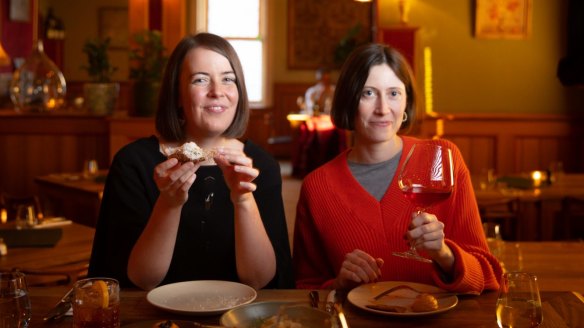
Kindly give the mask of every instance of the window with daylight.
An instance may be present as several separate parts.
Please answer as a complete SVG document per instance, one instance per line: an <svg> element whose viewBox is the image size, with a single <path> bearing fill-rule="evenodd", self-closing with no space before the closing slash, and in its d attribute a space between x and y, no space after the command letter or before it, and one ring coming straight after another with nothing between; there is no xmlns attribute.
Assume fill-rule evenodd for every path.
<svg viewBox="0 0 584 328"><path fill-rule="evenodd" d="M262 7L266 0L207 0L207 31L221 36L228 40L233 46L237 52L243 67L248 94L250 102L259 103L264 102L265 95L264 90L265 81L264 70L265 47L262 29L264 19L262 13Z"/></svg>

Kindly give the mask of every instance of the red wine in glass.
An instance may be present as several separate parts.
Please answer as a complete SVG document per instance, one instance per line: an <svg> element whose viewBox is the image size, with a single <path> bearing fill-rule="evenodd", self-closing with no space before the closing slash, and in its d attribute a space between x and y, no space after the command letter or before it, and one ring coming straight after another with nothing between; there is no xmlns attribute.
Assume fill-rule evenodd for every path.
<svg viewBox="0 0 584 328"><path fill-rule="evenodd" d="M419 213L425 211L434 204L448 199L452 191L454 185L453 176L453 168L451 150L445 147L436 144L428 143L420 143L413 146L407 156L398 177L398 184L404 195L410 202L416 206L416 212ZM431 260L423 257L418 254L412 243L409 250L404 252L393 252L394 255L424 262L431 263Z"/></svg>
<svg viewBox="0 0 584 328"><path fill-rule="evenodd" d="M409 188L402 189L403 194L407 199L418 207L424 209L429 207L434 204L444 200L448 199L451 193L450 190L437 189L422 187L413 187Z"/></svg>

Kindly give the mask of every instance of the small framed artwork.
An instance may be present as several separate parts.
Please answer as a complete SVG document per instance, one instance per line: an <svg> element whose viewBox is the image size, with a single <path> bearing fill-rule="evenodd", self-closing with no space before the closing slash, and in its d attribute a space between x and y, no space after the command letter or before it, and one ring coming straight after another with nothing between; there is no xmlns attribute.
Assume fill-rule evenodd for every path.
<svg viewBox="0 0 584 328"><path fill-rule="evenodd" d="M10 0L9 14L9 18L11 21L30 22L30 0Z"/></svg>
<svg viewBox="0 0 584 328"><path fill-rule="evenodd" d="M98 29L99 37L103 39L106 38L110 38L110 45L111 49L127 49L129 44L128 40L129 36L128 27L128 11L127 7L103 7L98 9Z"/></svg>
<svg viewBox="0 0 584 328"><path fill-rule="evenodd" d="M532 14L532 0L476 0L475 23L475 37L481 39L525 39L530 36L531 32Z"/></svg>

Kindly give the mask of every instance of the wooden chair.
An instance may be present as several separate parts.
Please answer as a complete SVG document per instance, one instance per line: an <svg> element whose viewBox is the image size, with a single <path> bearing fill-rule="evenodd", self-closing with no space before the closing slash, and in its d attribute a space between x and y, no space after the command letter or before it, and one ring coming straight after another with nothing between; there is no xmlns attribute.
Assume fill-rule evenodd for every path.
<svg viewBox="0 0 584 328"><path fill-rule="evenodd" d="M479 212L481 217L482 222L493 222L499 224L501 227L501 235L504 240L518 240L519 238L518 224L519 216L519 199L515 198L500 198L502 199L484 200L478 201Z"/></svg>
<svg viewBox="0 0 584 328"><path fill-rule="evenodd" d="M568 240L584 240L584 198L570 197L565 197L562 202L562 206L561 215L557 218L561 220L554 225L554 235L555 239Z"/></svg>

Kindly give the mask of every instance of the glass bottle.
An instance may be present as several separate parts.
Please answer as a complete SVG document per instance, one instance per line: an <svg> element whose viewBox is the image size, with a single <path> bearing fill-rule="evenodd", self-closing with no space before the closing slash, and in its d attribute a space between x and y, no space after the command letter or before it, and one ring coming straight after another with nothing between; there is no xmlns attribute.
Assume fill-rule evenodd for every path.
<svg viewBox="0 0 584 328"><path fill-rule="evenodd" d="M14 72L10 87L11 100L16 107L16 111L31 112L42 112L56 110L64 105L66 90L66 82L62 73L50 58L45 54L42 40L37 40L34 45L31 55L27 57L24 63Z"/></svg>

